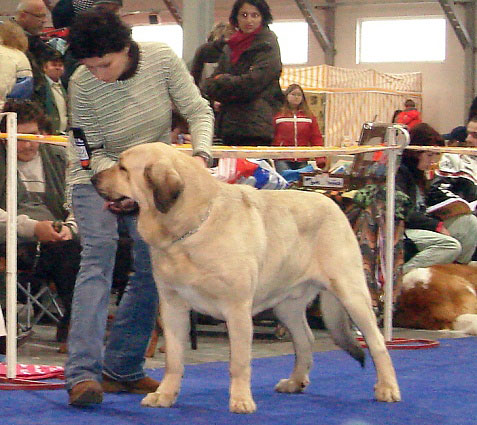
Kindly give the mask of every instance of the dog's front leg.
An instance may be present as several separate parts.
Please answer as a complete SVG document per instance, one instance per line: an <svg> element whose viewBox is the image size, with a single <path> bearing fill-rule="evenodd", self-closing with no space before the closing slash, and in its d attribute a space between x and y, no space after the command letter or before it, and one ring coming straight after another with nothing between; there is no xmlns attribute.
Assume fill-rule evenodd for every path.
<svg viewBox="0 0 477 425"><path fill-rule="evenodd" d="M250 384L251 376L251 351L253 332L253 326L251 312L249 307L237 306L230 311L227 318L227 324L230 343L230 349L231 353L230 360L230 395L229 408L232 413L252 413L256 411L256 406L252 396Z"/></svg>
<svg viewBox="0 0 477 425"><path fill-rule="evenodd" d="M142 406L155 407L171 407L175 402L180 390L181 381L184 369L183 363L184 347L188 338L190 322L189 320L190 308L187 302L182 299L173 291L160 291L160 310L165 340L166 356L165 374L163 379L156 392L148 394L141 402Z"/></svg>

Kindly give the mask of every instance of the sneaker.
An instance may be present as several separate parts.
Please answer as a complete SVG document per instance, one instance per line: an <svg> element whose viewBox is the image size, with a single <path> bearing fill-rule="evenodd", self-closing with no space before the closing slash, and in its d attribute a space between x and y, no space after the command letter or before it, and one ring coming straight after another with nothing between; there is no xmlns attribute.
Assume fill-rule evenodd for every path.
<svg viewBox="0 0 477 425"><path fill-rule="evenodd" d="M146 394L150 393L155 392L159 385L161 381L158 381L146 376L146 377L133 381L119 381L115 380L104 374L103 375L102 388L104 392L109 393L126 392L136 394Z"/></svg>

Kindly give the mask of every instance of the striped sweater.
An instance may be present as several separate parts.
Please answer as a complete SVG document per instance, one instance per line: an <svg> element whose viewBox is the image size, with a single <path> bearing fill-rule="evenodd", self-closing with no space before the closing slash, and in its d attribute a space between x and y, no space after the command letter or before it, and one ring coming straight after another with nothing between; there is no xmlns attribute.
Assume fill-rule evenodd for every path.
<svg viewBox="0 0 477 425"><path fill-rule="evenodd" d="M210 154L210 148L213 135L213 113L208 103L200 94L183 62L167 45L160 43L139 43L140 55L137 72L134 76L126 80L107 83L99 80L84 66L80 66L73 75L69 83L70 127L79 127L83 129L90 147L93 151L91 158L91 170L85 170L81 168L72 137L68 146L69 164L68 183L70 187L77 184L90 184L91 175L114 165L122 151L139 144L159 141L170 144L171 112L172 100L179 111L188 120L194 152L202 151Z"/></svg>

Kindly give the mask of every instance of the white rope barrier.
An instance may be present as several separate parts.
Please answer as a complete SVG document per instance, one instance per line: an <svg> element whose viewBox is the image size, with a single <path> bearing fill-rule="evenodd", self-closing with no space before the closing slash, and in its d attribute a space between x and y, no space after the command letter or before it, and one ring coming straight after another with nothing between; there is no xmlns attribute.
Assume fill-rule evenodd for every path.
<svg viewBox="0 0 477 425"><path fill-rule="evenodd" d="M380 145L354 145L346 147L340 147L330 146L326 147L318 146L306 147L300 146L296 147L242 146L243 147L232 146L212 145L212 153L215 158L229 157L278 159L285 158L312 158L319 156L342 154L346 155L387 150L395 150L401 148L398 146L393 147ZM417 146L406 146L404 149L420 151L428 151L440 153L449 153L458 154L477 155L477 148L473 147L457 147ZM68 142L68 136L47 135L29 134L17 133L17 140L27 140L36 141L42 143L56 144L66 146ZM175 146L180 150L187 152L191 152L193 147L189 144L179 144ZM0 133L0 139L6 139L9 133Z"/></svg>

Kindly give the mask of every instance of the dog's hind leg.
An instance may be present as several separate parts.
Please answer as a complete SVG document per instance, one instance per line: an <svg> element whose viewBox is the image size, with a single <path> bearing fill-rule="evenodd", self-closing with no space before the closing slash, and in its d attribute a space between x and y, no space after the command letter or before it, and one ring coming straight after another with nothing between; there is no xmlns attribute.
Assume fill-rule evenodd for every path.
<svg viewBox="0 0 477 425"><path fill-rule="evenodd" d="M253 413L256 409L256 405L253 399L251 389L251 353L253 333L253 326L251 310L251 306L235 305L229 308L226 314L226 320L230 344L230 393L229 408L232 413Z"/></svg>
<svg viewBox="0 0 477 425"><path fill-rule="evenodd" d="M362 333L366 341L376 369L377 377L377 382L375 386L375 396L378 401L382 401L391 402L400 401L401 398L394 368L388 351L385 344L384 338L377 325L376 318L372 309L371 301L364 277L356 276L352 276L345 277L344 273L335 279L331 279L330 291L336 296L328 296L327 301L328 309L333 309L333 302L339 317L339 310L345 309L353 321ZM335 297L339 298L342 305L341 307L338 301ZM325 321L328 325L326 321L326 316L324 313Z"/></svg>
<svg viewBox="0 0 477 425"><path fill-rule="evenodd" d="M351 322L347 312L343 306L333 294L327 291L322 291L320 294L320 308L324 323L334 342L341 348L347 352L364 367L365 359L365 354L359 343L357 341L354 333L351 328Z"/></svg>
<svg viewBox="0 0 477 425"><path fill-rule="evenodd" d="M171 407L175 402L179 393L182 378L184 370L183 359L184 348L186 344L189 332L190 320L189 322L190 307L186 301L181 298L173 291L160 291L160 311L165 339L166 355L165 375L155 393L150 393L141 401L141 405L151 407Z"/></svg>
<svg viewBox="0 0 477 425"><path fill-rule="evenodd" d="M309 372L312 366L313 361L312 354L312 345L314 341L314 337L306 318L306 310L307 300L300 298L298 299L287 299L274 307L274 312L277 317L287 328L291 335L296 355L294 368L289 378L280 380L275 387L275 390L279 392L294 393L301 392L309 385Z"/></svg>

